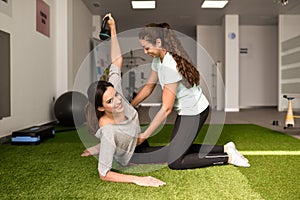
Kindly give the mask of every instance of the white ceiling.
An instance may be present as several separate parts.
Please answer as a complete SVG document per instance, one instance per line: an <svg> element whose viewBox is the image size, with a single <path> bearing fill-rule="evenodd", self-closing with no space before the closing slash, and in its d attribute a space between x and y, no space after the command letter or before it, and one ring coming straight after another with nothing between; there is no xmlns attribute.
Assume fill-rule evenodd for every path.
<svg viewBox="0 0 300 200"><path fill-rule="evenodd" d="M112 13L117 22L117 27L119 32L125 31L130 29L142 27L151 22L155 22L159 23L164 22L168 22L172 28L176 30L192 37L195 37L196 29L196 25L220 25L225 14L239 14L239 25L276 25L278 22L278 14L300 14L300 0L287 0L289 1L288 5L284 6L281 5L280 0L229 0L229 2L224 9L202 9L201 5L204 0L156 0L156 9L152 10L133 10L131 6L130 0L82 0L91 12L93 14L103 16L108 12ZM96 3L99 7L94 6Z"/></svg>

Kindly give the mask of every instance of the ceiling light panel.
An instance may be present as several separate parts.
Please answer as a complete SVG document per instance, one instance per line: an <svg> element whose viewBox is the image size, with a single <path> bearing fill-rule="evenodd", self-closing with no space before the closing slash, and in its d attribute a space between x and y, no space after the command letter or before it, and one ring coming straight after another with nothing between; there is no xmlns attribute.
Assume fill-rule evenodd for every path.
<svg viewBox="0 0 300 200"><path fill-rule="evenodd" d="M205 0L201 6L201 8L224 8L228 2L228 0Z"/></svg>
<svg viewBox="0 0 300 200"><path fill-rule="evenodd" d="M155 9L156 2L154 1L131 1L132 7L134 9Z"/></svg>

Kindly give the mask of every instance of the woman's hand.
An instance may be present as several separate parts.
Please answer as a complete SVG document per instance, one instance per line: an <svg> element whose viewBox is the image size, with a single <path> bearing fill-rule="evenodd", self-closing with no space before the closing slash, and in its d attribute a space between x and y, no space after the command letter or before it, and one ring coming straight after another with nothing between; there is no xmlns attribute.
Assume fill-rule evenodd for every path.
<svg viewBox="0 0 300 200"><path fill-rule="evenodd" d="M146 186L157 187L165 185L166 183L158 179L151 177L152 176L141 177L133 175L122 174L117 172L109 171L108 171L106 175L106 176L99 175L101 180L106 181L118 182L129 183L133 183L140 186Z"/></svg>
<svg viewBox="0 0 300 200"><path fill-rule="evenodd" d="M110 13L106 14L103 18L104 20L107 16L109 19L107 22L108 27L111 29L115 29L115 21L111 14L112 13Z"/></svg>
<svg viewBox="0 0 300 200"><path fill-rule="evenodd" d="M81 155L83 157L92 156L92 155L86 148Z"/></svg>
<svg viewBox="0 0 300 200"><path fill-rule="evenodd" d="M137 141L137 146L143 143L148 137L145 136L144 133L140 133L138 138Z"/></svg>
<svg viewBox="0 0 300 200"><path fill-rule="evenodd" d="M99 154L100 150L100 144L98 144L89 148L85 149L81 155L82 157L91 156Z"/></svg>
<svg viewBox="0 0 300 200"><path fill-rule="evenodd" d="M133 182L137 185L142 186L146 186L146 187L150 186L153 187L157 187L165 185L166 183L156 178L149 176L145 177L137 177Z"/></svg>

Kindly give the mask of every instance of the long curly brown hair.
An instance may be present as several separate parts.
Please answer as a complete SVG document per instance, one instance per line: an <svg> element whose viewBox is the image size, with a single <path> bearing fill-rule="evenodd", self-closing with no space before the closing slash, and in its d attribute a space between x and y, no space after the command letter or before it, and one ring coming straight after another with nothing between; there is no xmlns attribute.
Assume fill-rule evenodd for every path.
<svg viewBox="0 0 300 200"><path fill-rule="evenodd" d="M180 41L177 37L174 31L173 31L168 23L164 23L158 24L154 23L150 23L140 31L139 35L139 39L147 41L154 45L156 44L156 39L161 39L162 43L162 48L166 49L173 57L177 64L177 69L183 77L182 83L188 88L192 87L192 86L200 84L200 74L196 68L191 61L188 55L184 49Z"/></svg>

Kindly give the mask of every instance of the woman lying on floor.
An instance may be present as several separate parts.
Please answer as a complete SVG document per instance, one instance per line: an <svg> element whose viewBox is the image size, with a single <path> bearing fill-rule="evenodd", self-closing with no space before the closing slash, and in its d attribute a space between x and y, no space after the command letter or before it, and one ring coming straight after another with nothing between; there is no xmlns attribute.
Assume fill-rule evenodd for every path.
<svg viewBox="0 0 300 200"><path fill-rule="evenodd" d="M98 165L98 169L101 180L107 181L133 183L142 186L151 186L156 187L164 185L165 182L149 176L145 177L123 174L112 171L112 165L114 160L122 166L126 166L130 163L138 164L153 163L166 163L170 166L175 160L170 161L168 157L171 153L178 154L178 152L169 152L172 141L169 146L159 147L153 147L149 146L145 138L139 137L141 132L137 111L129 104L123 96L121 84L121 74L122 58L116 32L115 21L109 13L108 15L109 19L107 23L111 32L111 53L112 63L109 72L109 78L108 82L104 81L98 81L95 92L95 97L90 99L96 111L99 127L95 134L100 140L100 144L85 150L81 156L89 156L99 154ZM223 146L218 146L194 144L187 150L183 153L188 164L179 169L189 169L228 163L238 166L248 167L248 160L242 156L236 149L234 144L231 142ZM87 120L92 120L94 116L89 116ZM199 154L200 149L203 156Z"/></svg>

